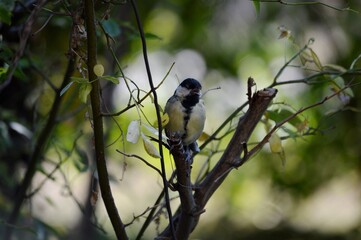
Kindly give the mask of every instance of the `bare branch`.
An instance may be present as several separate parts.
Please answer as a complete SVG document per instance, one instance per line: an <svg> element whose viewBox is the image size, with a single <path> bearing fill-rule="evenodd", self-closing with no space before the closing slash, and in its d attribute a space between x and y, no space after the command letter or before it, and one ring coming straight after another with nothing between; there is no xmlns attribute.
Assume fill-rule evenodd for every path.
<svg viewBox="0 0 361 240"><path fill-rule="evenodd" d="M204 212L204 208L209 199L222 183L229 173L240 161L240 156L243 151L247 151L246 143L257 124L263 115L272 99L276 96L277 89L268 88L249 95L253 97L250 100L250 107L244 116L240 118L238 125L231 140L226 149L214 168L209 173L200 184L194 187L195 191L193 195L190 179L190 166L187 162L187 154L182 153L183 148L179 146L175 148L176 144L171 144L172 152L176 166L177 172L178 185L177 185L181 201L181 206L178 210L173 218L176 225L176 231L178 239L186 239L196 226L199 220L200 214ZM170 232L169 227L163 231L159 237L161 238L170 236ZM254 81L249 81L250 89Z"/></svg>
<svg viewBox="0 0 361 240"><path fill-rule="evenodd" d="M171 209L170 204L168 188L168 184L166 174L166 170L164 160L162 144L162 121L159 107L157 94L153 83L147 52L147 47L144 33L140 18L135 0L131 0L131 2L135 15L141 39L143 50L143 55L149 83L154 100L154 104L157 117L158 129L158 146L160 157L162 174L163 184L165 195L166 206L169 219L169 224L171 228L171 232L174 239L175 239L175 234Z"/></svg>

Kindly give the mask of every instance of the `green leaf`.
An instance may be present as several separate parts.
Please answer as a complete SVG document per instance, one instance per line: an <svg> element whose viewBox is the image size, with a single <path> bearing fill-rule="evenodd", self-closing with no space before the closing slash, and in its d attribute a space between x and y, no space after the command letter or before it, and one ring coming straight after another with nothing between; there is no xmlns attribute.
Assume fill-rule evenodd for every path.
<svg viewBox="0 0 361 240"><path fill-rule="evenodd" d="M338 65L332 64L326 64L324 65L324 69L326 69L333 70L338 72L343 73L347 71L344 67Z"/></svg>
<svg viewBox="0 0 361 240"><path fill-rule="evenodd" d="M313 60L315 64L318 68L320 70L324 69L323 68L323 67L316 53L310 48L311 55Z"/></svg>
<svg viewBox="0 0 361 240"><path fill-rule="evenodd" d="M162 40L162 38L152 33L145 33L145 35L144 35L146 39L151 39L149 40L153 39L158 40Z"/></svg>
<svg viewBox="0 0 361 240"><path fill-rule="evenodd" d="M117 77L109 76L102 76L101 79L105 80L110 81L115 84L119 84L120 81L119 80Z"/></svg>
<svg viewBox="0 0 361 240"><path fill-rule="evenodd" d="M11 25L12 9L13 11L15 0L3 0L1 1L0 2L0 22L6 23L7 25Z"/></svg>
<svg viewBox="0 0 361 240"><path fill-rule="evenodd" d="M253 4L257 14L258 16L260 12L260 1L258 0L253 0Z"/></svg>
<svg viewBox="0 0 361 240"><path fill-rule="evenodd" d="M277 109L279 110L272 111L270 110L266 112L266 116L277 123L282 121L288 117L294 114L295 113L286 109ZM298 129L301 126L306 122L298 115L291 119L288 123L289 123Z"/></svg>
<svg viewBox="0 0 361 240"><path fill-rule="evenodd" d="M82 84L84 83L88 83L88 79L80 77L71 77L71 81Z"/></svg>
<svg viewBox="0 0 361 240"><path fill-rule="evenodd" d="M80 86L79 91L79 97L82 102L85 103L87 102L87 98L90 93L92 89L92 85L88 82L84 83L83 82Z"/></svg>
<svg viewBox="0 0 361 240"><path fill-rule="evenodd" d="M106 21L104 21L103 20L102 25L106 33L110 35L112 37L116 37L120 35L121 33L121 29L119 25L114 20L110 19Z"/></svg>

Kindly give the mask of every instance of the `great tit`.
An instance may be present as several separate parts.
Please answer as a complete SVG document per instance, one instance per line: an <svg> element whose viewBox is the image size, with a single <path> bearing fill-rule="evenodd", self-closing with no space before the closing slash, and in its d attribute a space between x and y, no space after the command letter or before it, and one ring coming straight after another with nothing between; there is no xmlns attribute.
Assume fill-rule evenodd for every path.
<svg viewBox="0 0 361 240"><path fill-rule="evenodd" d="M165 113L167 113L169 117L169 121L165 127L165 132L168 138L175 135L181 137L184 148L198 153L200 151L196 142L196 141L201 135L203 131L206 117L205 107L203 101L200 99L202 86L198 81L192 78L187 78L177 87L172 97L169 98L165 107Z"/></svg>

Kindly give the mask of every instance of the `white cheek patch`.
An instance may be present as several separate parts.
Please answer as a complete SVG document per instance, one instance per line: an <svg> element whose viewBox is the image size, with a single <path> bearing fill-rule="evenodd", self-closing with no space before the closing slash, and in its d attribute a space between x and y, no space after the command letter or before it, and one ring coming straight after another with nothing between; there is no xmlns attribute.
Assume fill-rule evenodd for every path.
<svg viewBox="0 0 361 240"><path fill-rule="evenodd" d="M184 97L190 94L190 90L180 86L178 86L177 90L176 88L176 92L175 94L180 97Z"/></svg>

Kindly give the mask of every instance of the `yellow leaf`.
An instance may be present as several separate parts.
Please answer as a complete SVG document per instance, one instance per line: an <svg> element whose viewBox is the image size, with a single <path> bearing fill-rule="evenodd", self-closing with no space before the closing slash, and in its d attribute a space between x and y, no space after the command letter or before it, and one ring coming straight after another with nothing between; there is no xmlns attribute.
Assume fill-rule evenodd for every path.
<svg viewBox="0 0 361 240"><path fill-rule="evenodd" d="M169 121L169 117L168 113L165 113L162 117L162 127L166 126L167 125Z"/></svg>
<svg viewBox="0 0 361 240"><path fill-rule="evenodd" d="M210 135L204 132L203 131L201 135L198 139L199 141L203 141L207 140L210 136Z"/></svg>

